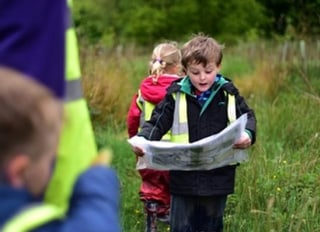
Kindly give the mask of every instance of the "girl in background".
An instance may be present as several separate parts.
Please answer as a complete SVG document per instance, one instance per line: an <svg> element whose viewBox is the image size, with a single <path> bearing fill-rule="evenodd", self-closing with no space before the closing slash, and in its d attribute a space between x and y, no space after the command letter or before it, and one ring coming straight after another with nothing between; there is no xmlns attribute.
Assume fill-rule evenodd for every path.
<svg viewBox="0 0 320 232"><path fill-rule="evenodd" d="M144 122L150 119L153 108L163 99L166 93L166 90L172 82L178 79L181 65L181 53L175 42L170 42L166 43L161 43L154 48L149 65L149 75L141 83L138 91L133 98L127 116L127 124L128 134L130 138L136 135ZM169 172L149 169L139 169L139 173L141 177L142 181L139 193L140 199L144 204L144 209L147 216L147 232L156 232L156 219L169 223L170 200L169 185ZM161 138L164 140L170 140L170 132Z"/></svg>

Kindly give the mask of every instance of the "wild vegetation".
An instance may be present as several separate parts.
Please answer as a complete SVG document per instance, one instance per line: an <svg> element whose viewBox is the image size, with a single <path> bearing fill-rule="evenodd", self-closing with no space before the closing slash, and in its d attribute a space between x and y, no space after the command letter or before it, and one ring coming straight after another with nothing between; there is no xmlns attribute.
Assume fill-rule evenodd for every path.
<svg viewBox="0 0 320 232"><path fill-rule="evenodd" d="M255 110L258 121L258 131L257 142L249 151L249 161L240 165L238 169L235 194L229 196L225 217L225 232L260 232L297 231L312 232L319 231L320 225L320 107L320 41L309 41L267 42L261 40L255 43L242 43L225 49L222 74L231 78L238 86L242 95L246 97L250 106ZM145 47L145 50L126 49L120 52L90 47L81 46L81 60L84 92L90 109L97 142L100 148L107 146L112 148L114 154L112 166L117 170L121 183L121 218L124 232L133 232L144 231L145 220L138 194L140 179L135 168L135 157L127 141L125 120L130 101L141 80L147 73L147 64L151 48ZM168 225L160 225L160 231L167 231Z"/></svg>

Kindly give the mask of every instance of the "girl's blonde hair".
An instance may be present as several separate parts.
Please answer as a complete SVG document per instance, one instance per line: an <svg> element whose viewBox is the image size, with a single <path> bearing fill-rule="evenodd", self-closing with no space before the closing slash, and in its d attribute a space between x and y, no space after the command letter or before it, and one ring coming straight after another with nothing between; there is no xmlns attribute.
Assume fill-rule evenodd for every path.
<svg viewBox="0 0 320 232"><path fill-rule="evenodd" d="M149 72L152 77L154 82L157 82L159 76L167 72L171 67L175 66L180 65L181 61L181 52L176 42L165 42L167 43L162 43L156 46L153 51L149 65Z"/></svg>

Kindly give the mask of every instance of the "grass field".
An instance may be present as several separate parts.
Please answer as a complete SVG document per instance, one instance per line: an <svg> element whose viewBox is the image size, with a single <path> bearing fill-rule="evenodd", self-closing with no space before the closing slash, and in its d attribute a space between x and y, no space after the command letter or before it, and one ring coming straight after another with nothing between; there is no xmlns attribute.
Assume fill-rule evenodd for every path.
<svg viewBox="0 0 320 232"><path fill-rule="evenodd" d="M280 232L284 231L311 232L320 231L320 93L320 48L310 42L303 51L297 42L288 45L279 44L245 45L225 50L222 73L231 78L237 85L250 106L255 110L258 122L258 132L256 144L249 151L250 159L238 168L236 179L236 192L229 197L225 214L225 232ZM125 125L126 115L131 99L138 87L139 82L147 72L148 54L136 56L132 53L119 55L111 53L97 53L90 51L82 52L83 85L89 105L94 127L97 142L100 148L107 146L111 147L114 153L113 166L118 172L121 183L121 218L124 232L137 232L144 231L144 216L141 203L138 198L138 192L140 180L135 167L135 158L128 143ZM168 225L159 225L159 231L168 231Z"/></svg>

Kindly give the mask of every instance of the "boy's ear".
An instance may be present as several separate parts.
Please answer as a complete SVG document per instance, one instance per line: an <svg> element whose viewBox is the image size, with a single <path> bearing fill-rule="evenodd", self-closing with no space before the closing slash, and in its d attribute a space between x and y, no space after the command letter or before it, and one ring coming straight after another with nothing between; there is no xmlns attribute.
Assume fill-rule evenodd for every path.
<svg viewBox="0 0 320 232"><path fill-rule="evenodd" d="M19 188L24 186L24 173L30 163L30 159L27 155L19 154L21 155L17 155L12 159L10 160L7 166L6 173L8 180L9 178L9 183L14 187Z"/></svg>

